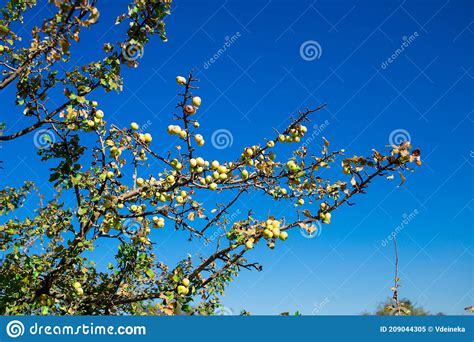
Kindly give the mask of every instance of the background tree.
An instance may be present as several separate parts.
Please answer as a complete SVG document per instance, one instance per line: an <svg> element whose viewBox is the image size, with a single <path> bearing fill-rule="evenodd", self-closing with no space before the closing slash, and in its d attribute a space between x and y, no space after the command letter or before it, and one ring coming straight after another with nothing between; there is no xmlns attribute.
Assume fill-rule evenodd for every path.
<svg viewBox="0 0 474 342"><path fill-rule="evenodd" d="M201 104L193 74L177 77L180 98L172 124L167 127L168 134L179 137L180 144L170 151L153 151L152 134L142 131L134 121L127 128L107 124L106 116L93 96L97 88L120 91L122 86L121 69L123 65L138 66L130 54L143 47L154 34L166 40L163 21L170 8L170 1L135 0L117 20L118 25L127 25L125 40L116 44L105 44L103 58L65 72L61 65L70 59L70 45L79 40L82 29L92 27L100 17L95 1L49 1L55 13L31 31L32 44L26 47L14 30L28 10L36 5L36 1L10 0L2 10L0 28L2 76L0 90L15 85L17 105L28 124L20 131L10 132L7 127L0 141L11 141L43 126L54 132L54 139L45 137L46 147L38 151L42 160L55 163L49 178L57 194L46 200L39 194L39 203L34 216L27 217L16 215L27 197L38 191L31 181L18 188L6 187L0 191L0 214L4 219L0 226L0 247L4 255L0 275L0 314L164 314L189 313L212 314L219 305L219 299L228 283L243 269L261 269L260 264L245 260L244 253L262 243L272 248L288 238L288 232L296 228L314 232L318 223L329 224L336 209L345 204L352 205L352 197L364 193L374 178L397 172L411 171L411 163L420 164L419 150L412 151L409 141L390 148L386 155L374 150L370 156L344 157L344 150L330 151L327 139L319 155L314 155L298 144L307 132L306 124L311 114L325 108L306 109L289 118L288 127L269 139L248 146L232 161L206 160L200 156L199 148L206 143L195 115ZM188 232L190 239L199 239L214 246L214 252L194 259L188 254L176 265L166 265L155 257L151 230L171 227ZM249 192L259 192L272 199L294 204L295 212L284 218L249 211L236 220L229 214L239 198ZM102 240L117 249L107 269L99 269L93 261L94 251ZM333 181L320 177L320 171L342 160L342 179ZM290 159L277 160L276 152L281 144L296 144ZM218 192L223 202L215 205L202 201L209 192ZM63 93L64 103L54 106L51 95ZM160 168L149 168L146 161L153 158L159 161ZM74 206L65 205L72 196Z"/></svg>

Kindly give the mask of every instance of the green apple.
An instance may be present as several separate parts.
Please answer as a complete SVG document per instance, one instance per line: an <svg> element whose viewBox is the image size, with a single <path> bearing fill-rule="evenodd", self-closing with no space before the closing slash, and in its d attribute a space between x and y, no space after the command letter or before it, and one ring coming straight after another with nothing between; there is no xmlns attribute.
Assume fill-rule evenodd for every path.
<svg viewBox="0 0 474 342"><path fill-rule="evenodd" d="M201 104L201 98L198 96L196 96L192 98L192 104L197 107L199 107Z"/></svg>
<svg viewBox="0 0 474 342"><path fill-rule="evenodd" d="M196 157L196 162L198 166L203 167L205 164L205 162L203 158L199 157L197 159Z"/></svg>
<svg viewBox="0 0 474 342"><path fill-rule="evenodd" d="M288 237L288 233L284 231L282 232L281 232L279 237L281 241L282 240L283 241L287 239Z"/></svg>
<svg viewBox="0 0 474 342"><path fill-rule="evenodd" d="M169 184L173 184L175 181L175 177L173 175L169 175L166 177L166 180Z"/></svg>
<svg viewBox="0 0 474 342"><path fill-rule="evenodd" d="M189 290L186 286L182 285L179 285L177 288L177 290L178 294L183 295L184 295L188 294Z"/></svg>
<svg viewBox="0 0 474 342"><path fill-rule="evenodd" d="M279 228L273 228L272 231L273 235L277 238L280 236L281 232Z"/></svg>
<svg viewBox="0 0 474 342"><path fill-rule="evenodd" d="M218 186L217 185L217 184L213 182L214 183L209 184L209 189L212 190L216 190Z"/></svg>
<svg viewBox="0 0 474 342"><path fill-rule="evenodd" d="M250 148L246 148L244 152L245 154L245 156L250 157L253 155L253 150Z"/></svg>
<svg viewBox="0 0 474 342"><path fill-rule="evenodd" d="M271 239L273 236L273 234L271 230L267 229L266 228L263 232L263 236L267 239Z"/></svg>

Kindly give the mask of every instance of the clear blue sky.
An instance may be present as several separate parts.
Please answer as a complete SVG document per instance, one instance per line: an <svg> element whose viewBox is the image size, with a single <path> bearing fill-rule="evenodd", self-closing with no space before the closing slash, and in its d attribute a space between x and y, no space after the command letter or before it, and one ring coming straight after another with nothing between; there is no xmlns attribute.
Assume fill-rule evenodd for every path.
<svg viewBox="0 0 474 342"><path fill-rule="evenodd" d="M471 1L294 1L189 1L175 1L174 9L167 21L168 43L162 43L157 37L146 47L138 69L126 69L125 90L120 94L99 94L97 98L109 122L127 126L132 119L143 125L148 122L156 150L171 145L164 133L177 100L174 77L194 69L200 81L202 131L209 143L201 150L207 158L234 159L247 144L260 142L272 133L272 127L282 127L296 110L327 103L329 109L314 116L314 124L328 123L309 148L316 153L320 150L320 136L328 138L333 148L345 148L348 154L370 154L372 147L381 150L388 144L391 132L398 129L422 150L423 166L408 178L403 187L397 188L398 180L378 179L365 196L356 199L357 206L341 208L319 236L308 240L295 231L286 242L272 251L263 246L248 254L251 259L259 259L264 267L262 273L244 271L229 288L223 300L224 305L235 312L246 309L255 314L276 314L284 311L325 314L358 314L366 310L373 311L378 303L391 294L394 256L392 245L384 246L381 242L402 223L404 214L416 213L397 235L400 258L401 295L434 312L462 314L463 308L474 303L473 278L473 176L474 148L472 144L473 122L473 87L474 6ZM48 193L46 165L39 164L31 134L13 143L4 143L0 151L0 160L4 160L5 170L0 171L0 185L16 185L27 179L35 180ZM124 0L98 5L102 13L100 25L86 35L73 51L82 63L98 55L102 43L119 39L112 22ZM173 262L187 250L208 254L212 251L197 242L183 242L185 236L170 229L155 236L160 242L156 252L164 261ZM11 90L0 94L0 120L9 123L6 133L27 125L17 121L19 111L12 105ZM251 207L264 216L269 212L279 215L289 210L284 207L271 207L257 196L239 203L242 213ZM233 145L219 151L211 145L211 134L218 129L229 129L233 138ZM318 42L318 58L306 61L300 54L301 45L310 40ZM204 66L232 35L237 36L232 45L210 65ZM396 52L407 39L409 43L400 54ZM105 253L100 259L105 263L110 255Z"/></svg>

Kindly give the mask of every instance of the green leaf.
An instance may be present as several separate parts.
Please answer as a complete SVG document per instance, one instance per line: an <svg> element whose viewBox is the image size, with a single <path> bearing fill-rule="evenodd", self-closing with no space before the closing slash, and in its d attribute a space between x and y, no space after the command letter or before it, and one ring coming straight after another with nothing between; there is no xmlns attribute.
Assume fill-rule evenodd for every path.
<svg viewBox="0 0 474 342"><path fill-rule="evenodd" d="M145 274L150 278L154 278L155 274L154 273L151 269L146 269Z"/></svg>

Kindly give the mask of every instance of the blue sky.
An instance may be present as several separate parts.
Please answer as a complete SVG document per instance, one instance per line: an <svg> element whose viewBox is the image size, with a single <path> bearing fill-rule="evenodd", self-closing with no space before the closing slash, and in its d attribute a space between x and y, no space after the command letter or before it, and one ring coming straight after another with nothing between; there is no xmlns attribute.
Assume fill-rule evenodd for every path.
<svg viewBox="0 0 474 342"><path fill-rule="evenodd" d="M315 154L321 149L321 136L327 137L334 149L345 148L348 154L370 154L372 147L381 150L388 144L391 133L407 137L422 150L423 166L409 176L402 188L397 187L398 181L376 180L366 195L356 199L356 206L341 208L317 237L308 240L295 231L287 242L272 251L262 246L248 254L250 259L258 259L265 268L261 273L243 271L226 293L222 303L235 312L245 309L254 314L273 314L297 310L304 314L356 314L372 310L391 293L394 256L392 245L381 242L402 223L405 215L412 215L397 235L400 260L401 295L434 312L462 314L465 307L473 304L473 176L474 148L472 144L473 120L473 81L474 5L468 1L299 1L288 5L288 1L176 1L167 23L168 43L155 38L145 49L138 69L125 70L125 90L120 94L98 94L97 98L109 121L124 126L133 120L149 126L156 150L168 148L172 142L164 135L177 101L175 76L194 69L200 82L202 132L208 142L217 129L227 129L232 137L232 146L217 150L210 142L201 151L207 158L234 159L246 145L261 142L272 133L272 127L283 128L294 111L327 103L328 109L313 116L315 140L308 146ZM5 170L0 171L0 185L17 185L26 179L36 180L47 193L50 185L45 184L46 166L39 164L31 134L11 143L4 143L0 151L0 160L4 160ZM73 51L80 63L95 58L104 42L117 40L118 34L112 24L123 0L100 5L101 20L96 29L84 35L81 42ZM170 230L159 234L158 256L171 263L189 249L207 254L210 250L198 242L184 242L185 235ZM7 132L26 126L26 122L17 121L20 111L11 104L11 90L0 94L0 120L8 123ZM243 213L250 208L263 215L273 210L278 214L288 212L288 207L273 207L256 196L240 201L239 207ZM317 41L317 58L303 57L299 49L307 41ZM217 53L233 35L233 43L221 54ZM204 65L216 54L220 55L212 64ZM399 53L395 52L408 40L409 44ZM108 261L106 252L101 259Z"/></svg>

